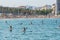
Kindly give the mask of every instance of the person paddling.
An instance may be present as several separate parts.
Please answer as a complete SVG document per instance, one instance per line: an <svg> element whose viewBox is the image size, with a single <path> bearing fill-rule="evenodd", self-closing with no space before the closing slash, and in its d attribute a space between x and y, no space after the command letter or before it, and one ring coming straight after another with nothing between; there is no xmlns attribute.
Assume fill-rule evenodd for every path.
<svg viewBox="0 0 60 40"><path fill-rule="evenodd" d="M12 26L10 24L10 32L12 32Z"/></svg>
<svg viewBox="0 0 60 40"><path fill-rule="evenodd" d="M24 26L23 31L24 33L23 34L27 33L26 32L27 27L26 29Z"/></svg>

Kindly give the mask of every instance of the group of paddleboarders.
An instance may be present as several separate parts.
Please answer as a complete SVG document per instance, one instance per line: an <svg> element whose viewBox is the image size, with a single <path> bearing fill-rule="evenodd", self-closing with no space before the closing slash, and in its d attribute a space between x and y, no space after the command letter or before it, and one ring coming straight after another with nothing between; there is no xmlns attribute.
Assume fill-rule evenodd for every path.
<svg viewBox="0 0 60 40"><path fill-rule="evenodd" d="M12 25L11 24L9 27L10 31L11 33L13 29ZM26 29L28 28L24 27L23 29L24 35L26 33ZM34 24L32 22L29 24ZM23 23L20 23L21 26ZM42 23L43 25L43 21L42 19ZM7 23L7 21L4 22ZM57 21L56 22L57 24ZM59 25L59 27L60 27L60 26Z"/></svg>
<svg viewBox="0 0 60 40"><path fill-rule="evenodd" d="M11 33L13 29L12 25L11 24L9 27L10 31ZM25 26L23 29L24 34L25 33L27 28ZM30 25L34 23L30 22ZM5 22L7 24L8 24L6 20ZM21 26L23 23L20 23Z"/></svg>
<svg viewBox="0 0 60 40"><path fill-rule="evenodd" d="M11 33L12 31L13 30L11 24L9 28L10 30ZM24 27L23 29L24 35L26 31L26 27Z"/></svg>
<svg viewBox="0 0 60 40"><path fill-rule="evenodd" d="M9 27L10 32L12 32L13 28L11 24ZM22 31L22 33L23 31L25 35L25 33L27 28L25 26ZM7 23L7 21L4 22ZM22 22L21 25L23 24Z"/></svg>

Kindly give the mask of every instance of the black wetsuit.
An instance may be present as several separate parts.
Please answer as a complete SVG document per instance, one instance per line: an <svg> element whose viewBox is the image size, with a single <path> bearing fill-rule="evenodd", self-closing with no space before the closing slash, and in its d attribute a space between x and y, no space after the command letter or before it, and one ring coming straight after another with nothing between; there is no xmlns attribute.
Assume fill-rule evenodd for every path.
<svg viewBox="0 0 60 40"><path fill-rule="evenodd" d="M24 28L24 34L26 32L26 28Z"/></svg>
<svg viewBox="0 0 60 40"><path fill-rule="evenodd" d="M10 26L10 32L12 32L12 26Z"/></svg>
<svg viewBox="0 0 60 40"><path fill-rule="evenodd" d="M26 32L26 28L24 26L23 31L25 35Z"/></svg>

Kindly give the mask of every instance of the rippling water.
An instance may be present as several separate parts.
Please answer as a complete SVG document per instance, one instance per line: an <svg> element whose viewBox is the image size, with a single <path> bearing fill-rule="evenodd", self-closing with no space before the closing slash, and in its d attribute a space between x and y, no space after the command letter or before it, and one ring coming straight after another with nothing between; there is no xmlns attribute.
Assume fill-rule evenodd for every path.
<svg viewBox="0 0 60 40"><path fill-rule="evenodd" d="M60 19L5 19L7 20L3 19L1 20L0 21L0 40L60 40ZM12 27L12 32L10 32L10 28L9 30L10 24ZM25 34L23 31L24 27L27 28L25 32Z"/></svg>

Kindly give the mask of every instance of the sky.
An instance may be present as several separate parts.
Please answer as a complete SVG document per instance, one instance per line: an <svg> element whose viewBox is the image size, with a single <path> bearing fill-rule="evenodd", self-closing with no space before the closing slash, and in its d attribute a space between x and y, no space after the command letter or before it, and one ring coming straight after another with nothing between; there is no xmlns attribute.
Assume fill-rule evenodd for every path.
<svg viewBox="0 0 60 40"><path fill-rule="evenodd" d="M15 7L24 6L28 6L26 5L31 6L33 6L40 7L47 4L47 5L51 5L57 2L55 1L57 0L0 0L0 6L11 7Z"/></svg>

